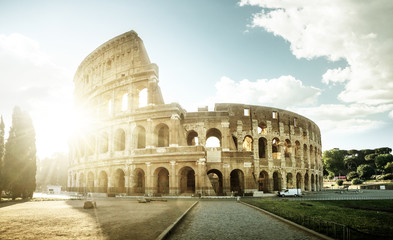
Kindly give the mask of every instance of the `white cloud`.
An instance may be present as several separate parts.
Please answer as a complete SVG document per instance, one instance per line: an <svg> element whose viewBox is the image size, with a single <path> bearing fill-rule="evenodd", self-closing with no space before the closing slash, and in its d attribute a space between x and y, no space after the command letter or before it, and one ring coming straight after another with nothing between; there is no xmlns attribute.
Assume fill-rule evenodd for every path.
<svg viewBox="0 0 393 240"><path fill-rule="evenodd" d="M205 104L211 105L218 102L241 103L248 104L265 105L285 108L293 106L303 106L315 104L321 91L320 89L310 86L304 86L301 81L296 79L292 76L282 76L275 79L260 79L254 82L247 80L247 79L237 82L227 77L222 77L220 81L216 83L216 95L206 100Z"/></svg>
<svg viewBox="0 0 393 240"><path fill-rule="evenodd" d="M393 4L391 0L369 1L365 2L334 0L330 1L262 0L242 0L239 5L255 5L264 8L259 14L253 15L253 27L262 27L268 31L287 40L291 45L291 51L296 57L310 59L325 56L331 60L345 59L349 66L343 70L338 69L328 70L324 76L323 82L328 83L346 82L345 89L339 95L339 99L349 103L354 102L358 103L373 104L389 103L393 102L393 51L393 29L387 23L393 22L393 15L391 11Z"/></svg>
<svg viewBox="0 0 393 240"><path fill-rule="evenodd" d="M392 119L393 119L393 109L389 114L388 116Z"/></svg>

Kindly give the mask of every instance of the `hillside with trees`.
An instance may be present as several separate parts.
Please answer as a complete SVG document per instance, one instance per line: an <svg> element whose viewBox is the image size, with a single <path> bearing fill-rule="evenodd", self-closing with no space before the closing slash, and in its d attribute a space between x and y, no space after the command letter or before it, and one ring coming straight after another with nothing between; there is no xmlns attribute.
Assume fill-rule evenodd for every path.
<svg viewBox="0 0 393 240"><path fill-rule="evenodd" d="M333 150L324 151L322 159L324 166L324 175L332 178L335 176L346 176L348 180L358 179L365 180L371 179L384 180L393 179L393 160L392 149L384 146L383 148L359 150L341 150L337 148L331 149Z"/></svg>

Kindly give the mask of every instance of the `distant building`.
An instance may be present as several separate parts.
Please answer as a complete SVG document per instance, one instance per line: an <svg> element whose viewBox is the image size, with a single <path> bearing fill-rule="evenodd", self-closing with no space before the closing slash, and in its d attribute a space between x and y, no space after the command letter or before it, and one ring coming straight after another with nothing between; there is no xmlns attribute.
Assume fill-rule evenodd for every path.
<svg viewBox="0 0 393 240"><path fill-rule="evenodd" d="M287 188L298 188L304 191L319 191L322 187L321 135L318 126L310 120L298 114L277 108L239 104L216 104L214 111L199 107L198 112L188 112L177 103L165 104L159 87L158 66L150 61L142 41L134 31L130 31L114 38L103 44L85 58L78 68L74 78L76 106L83 112L86 125L75 133L70 145L70 166L68 174L69 191L112 193L120 193L132 195L148 194L153 195L223 195L240 194L257 191L271 192Z"/></svg>

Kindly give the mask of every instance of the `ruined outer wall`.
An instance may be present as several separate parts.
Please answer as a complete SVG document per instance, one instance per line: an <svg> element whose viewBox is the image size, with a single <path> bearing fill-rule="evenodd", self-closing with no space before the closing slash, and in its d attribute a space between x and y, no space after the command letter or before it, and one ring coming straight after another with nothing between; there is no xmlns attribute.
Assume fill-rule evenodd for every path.
<svg viewBox="0 0 393 240"><path fill-rule="evenodd" d="M135 32L131 31L109 40L94 51L81 63L74 77L76 107L82 112L86 124L75 133L70 143L70 162L68 185L71 191L132 194L171 195L187 194L220 195L259 191L270 192L284 188L301 188L308 191L321 189L322 183L321 140L319 127L310 120L295 113L275 108L238 104L216 104L214 111L201 109L197 112L187 112L178 104L165 104L158 83L158 66L150 62L142 41ZM206 145L208 138L217 138L220 144L212 148ZM142 94L145 90L146 99L142 99Z"/></svg>

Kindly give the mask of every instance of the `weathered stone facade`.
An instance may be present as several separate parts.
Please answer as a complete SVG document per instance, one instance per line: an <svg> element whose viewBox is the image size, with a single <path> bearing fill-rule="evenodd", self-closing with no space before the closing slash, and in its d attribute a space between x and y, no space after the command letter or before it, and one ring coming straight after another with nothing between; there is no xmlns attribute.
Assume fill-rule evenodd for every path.
<svg viewBox="0 0 393 240"><path fill-rule="evenodd" d="M177 103L165 104L160 90L157 65L150 62L142 41L135 32L130 31L112 39L102 45L85 58L78 68L74 78L76 107L85 113L85 119L88 123L87 127L78 131L70 142L70 162L68 185L71 191L111 193L122 193L132 195L180 195L184 194L223 195L239 194L257 191L271 192L285 188L300 188L306 191L319 191L322 186L321 138L319 127L310 120L295 113L276 108L238 104L216 104L213 112L201 107L197 112L187 112Z"/></svg>

